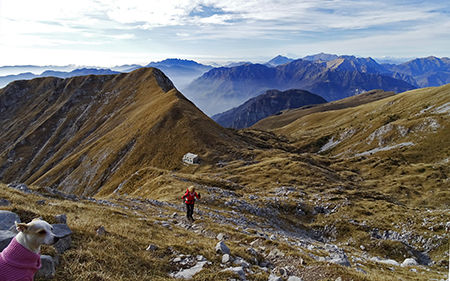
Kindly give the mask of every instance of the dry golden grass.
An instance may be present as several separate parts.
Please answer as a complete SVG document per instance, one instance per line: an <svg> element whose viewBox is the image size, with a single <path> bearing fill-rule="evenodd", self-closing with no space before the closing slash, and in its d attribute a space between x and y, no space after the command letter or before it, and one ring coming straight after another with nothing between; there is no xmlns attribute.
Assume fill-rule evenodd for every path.
<svg viewBox="0 0 450 281"><path fill-rule="evenodd" d="M304 116L319 112L333 111L357 106L369 103L388 97L393 96L395 92L385 92L381 90L374 90L359 95L350 97L340 100L323 104L315 105L311 105L296 109L291 109L285 110L280 114L273 115L260 121L256 124L252 126L252 128L266 130L270 130L283 127L296 120Z"/></svg>
<svg viewBox="0 0 450 281"><path fill-rule="evenodd" d="M211 120L174 88L170 90L161 85L161 79L168 79L158 70L150 68L137 70L127 74L99 76L75 77L63 80L54 78L37 79L12 83L25 93L20 97L16 97L17 93L10 86L0 90L0 98L9 99L18 99L14 106L8 107L9 113L1 116L0 123L5 130L0 137L1 149L0 168L4 182L20 181L32 185L55 187L68 193L75 193L90 196L98 193L104 195L110 194L120 185L142 168L152 166L171 170L184 168L181 160L183 155L189 152L200 154L203 162L208 163L231 152L245 148L246 144L236 139L230 132Z"/></svg>
<svg viewBox="0 0 450 281"><path fill-rule="evenodd" d="M114 208L83 201L77 202L55 199L45 199L47 204L39 205L35 202L43 198L35 195L27 195L0 185L2 197L12 202L12 206L1 208L17 212L26 221L37 215L51 222L56 214L66 213L68 220L68 224L73 232L73 243L71 248L61 256L61 265L57 267L56 280L172 280L167 274L174 269L169 260L174 257L169 248L183 254L204 255L213 265L196 275L193 280L228 280L233 274L220 272L220 256L216 255L213 250L217 240L177 227L170 230L154 223L159 219L160 210L138 205L131 209ZM387 241L378 241L382 244L372 242L366 229L350 224L341 218L351 218L361 222L366 219L368 224L385 229L392 229L392 223L405 222L412 209L396 204L390 203L390 199L382 194L374 194L372 189L362 192L357 189L336 189L327 184L319 187L314 187L315 181L305 182L312 177L304 172L307 167L300 164L298 170L290 168L293 174L302 173L305 180L303 187L305 194L300 198L308 199L320 194L331 194L331 201L337 204L348 199L355 203L340 208L338 213L316 216L314 222L309 221L310 216L305 216L301 224L304 229L321 228L326 225L334 225L337 231L336 243L345 243L353 241L351 246L356 249L361 245L365 245L370 253L376 256L388 255L392 258L400 259L405 250L404 245ZM388 268L375 263L364 268L369 274L358 273L353 269L318 262L284 242L265 241L266 254L275 246L292 257L301 257L307 264L296 268L298 273L305 281L314 280L335 280L338 276L345 280L396 280L400 277L406 280L429 280L429 278L440 278L433 271L418 275L405 269L397 268L392 273ZM266 169L271 166L284 170L291 157L261 157L255 167L249 167L238 162L229 164L233 169L222 168L219 172L226 178L226 173L241 174L256 184L267 185L265 189L251 188L249 183L245 183L245 189L234 191L243 195L259 191L261 195L272 191L277 187L270 184L270 179L279 173L274 171L268 179L254 172L259 169ZM222 232L229 236L227 243L233 253L247 259L251 258L245 250L256 237L241 233L232 226L217 224L210 220L201 219L196 222L213 235ZM113 201L129 207L135 205L125 197L117 196ZM248 280L267 280L268 275L248 275ZM96 229L100 226L104 226L108 233L103 236L96 236ZM179 177L184 176L190 180L200 179L207 176L200 173L189 177L180 173ZM154 252L149 252L144 249L150 244L158 245L159 249ZM43 249L44 254L55 254L47 247ZM417 223L422 220L421 214L417 210L416 217ZM169 208L163 211L168 215L172 214L175 210ZM306 211L310 210L315 204L306 204ZM314 272L320 272L322 277L316 278ZM440 267L434 266L431 270L440 271ZM320 163L321 156L314 160ZM289 202L284 208L289 211ZM448 246L443 244L439 251ZM200 203L197 208L204 208ZM289 214L285 219L288 223ZM391 249L395 249L395 256Z"/></svg>
<svg viewBox="0 0 450 281"><path fill-rule="evenodd" d="M414 146L400 149L409 162L421 162L442 161L450 156L450 146L448 140L450 119L448 113L433 113L437 108L450 102L450 84L442 87L422 89L407 92L355 107L344 109L310 114L299 118L284 127L279 127L272 130L277 134L286 136L299 147L308 145L325 137L327 142L329 138L334 137L334 141L341 140L340 144L326 152L330 155L350 157L358 153L362 153L381 146L385 146L409 142L414 142ZM376 130L388 124L393 126L383 134L370 139L369 136ZM352 135L342 137L343 133L355 130ZM391 151L377 152L381 155L390 155Z"/></svg>

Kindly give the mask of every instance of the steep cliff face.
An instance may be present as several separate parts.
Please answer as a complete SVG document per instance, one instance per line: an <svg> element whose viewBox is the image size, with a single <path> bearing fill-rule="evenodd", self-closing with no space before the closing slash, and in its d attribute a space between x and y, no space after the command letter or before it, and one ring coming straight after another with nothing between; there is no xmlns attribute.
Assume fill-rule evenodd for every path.
<svg viewBox="0 0 450 281"><path fill-rule="evenodd" d="M0 177L3 182L15 181L58 188L68 192L91 196L100 191L107 193L112 191L131 174L146 166L152 166L169 169L180 168L182 155L188 152L200 153L206 162L212 151L220 150L223 145L234 141L233 137L223 128L211 120L175 89L171 81L159 70L150 68L137 70L128 74L77 77L65 79L53 78L42 78L29 81L17 81L0 90L0 124L2 131L0 138Z"/></svg>

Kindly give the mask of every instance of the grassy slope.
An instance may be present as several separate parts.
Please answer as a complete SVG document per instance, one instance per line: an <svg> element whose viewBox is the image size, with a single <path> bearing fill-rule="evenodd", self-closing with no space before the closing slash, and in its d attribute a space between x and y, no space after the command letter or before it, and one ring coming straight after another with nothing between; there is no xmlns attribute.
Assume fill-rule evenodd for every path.
<svg viewBox="0 0 450 281"><path fill-rule="evenodd" d="M174 280L167 275L176 268L169 261L176 256L172 251L189 255L202 255L213 264L195 276L193 280L227 280L233 276L229 273L222 273L220 265L221 255L216 255L213 250L217 241L214 237L219 233L224 233L229 237L226 243L234 254L250 260L251 256L246 249L252 241L258 240L257 236L245 234L234 227L216 223L211 219L199 219L196 224L201 231L187 229L173 225L173 229L168 229L154 222L166 219L176 210L169 207L159 207L134 201L122 196L110 200L128 208L126 209L101 205L86 201L75 202L48 197L44 206L34 202L43 198L32 194L26 195L0 184L1 196L14 204L0 209L17 212L23 221L27 221L36 216L40 216L53 223L53 216L62 213L67 214L69 227L73 230L73 243L71 248L61 256L61 263L57 268L55 280ZM296 269L297 274L303 276L304 280L335 280L338 276L345 280L396 280L400 277L407 280L427 280L441 277L435 271L440 269L434 265L431 272L419 267L419 274L409 271L409 268L396 268L393 272L387 269L390 267L369 262L364 268L369 274L363 274L351 269L315 261L308 256L309 249L304 248L300 251L296 248L283 241L267 241L262 243L267 254L274 246L286 254L286 258L280 258L279 262L285 266L302 258L305 264ZM267 280L269 274L264 273L257 275L247 275L248 280ZM105 236L96 236L96 229L103 225L107 232ZM150 243L159 246L158 250L151 252L145 250ZM55 255L52 248L43 246L43 254ZM390 250L391 245L380 245L382 249ZM201 204L197 207L203 211L208 206ZM360 236L357 228L353 230Z"/></svg>
<svg viewBox="0 0 450 281"><path fill-rule="evenodd" d="M442 161L450 156L450 146L445 137L448 133L450 120L448 112L436 113L436 109L450 102L450 85L437 88L420 89L403 93L364 105L340 110L316 113L305 116L283 127L275 129L275 133L285 135L299 146L304 145L311 142L311 136L316 140L326 136L342 141L328 153L332 155L351 156L378 148L410 141L417 144L405 150L405 154L410 156L408 160L414 159L425 162ZM384 126L386 132L373 135L375 131ZM349 133L350 129L355 132Z"/></svg>
<svg viewBox="0 0 450 281"><path fill-rule="evenodd" d="M273 115L262 120L252 126L252 128L264 130L270 130L283 127L296 120L304 116L319 112L323 112L348 108L357 106L368 103L394 95L394 92L385 92L381 90L374 90L369 92L350 97L340 100L323 104L306 106L296 109L290 109L282 111L281 114Z"/></svg>
<svg viewBox="0 0 450 281"><path fill-rule="evenodd" d="M127 74L99 76L76 77L64 80L51 78L20 81L4 89L0 96L6 103L16 91L7 92L12 86L16 86L25 92L19 99L21 106L9 107L10 114L2 116L2 126L8 129L0 137L3 148L0 160L1 174L3 182L19 181L37 185L57 187L68 193L76 193L88 196L98 193L105 194L112 193L118 186L139 170L149 166L167 169L179 169L183 167L180 160L185 153L192 152L200 154L204 163L215 160L217 156L231 153L233 149L228 148L240 149L245 148L229 132L211 120L174 88L170 90L162 73L153 69L140 69Z"/></svg>

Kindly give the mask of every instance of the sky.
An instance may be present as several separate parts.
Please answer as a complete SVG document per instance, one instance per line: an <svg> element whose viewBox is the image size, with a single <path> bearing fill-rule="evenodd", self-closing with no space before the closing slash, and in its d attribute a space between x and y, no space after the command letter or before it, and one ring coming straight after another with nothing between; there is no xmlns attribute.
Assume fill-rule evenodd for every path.
<svg viewBox="0 0 450 281"><path fill-rule="evenodd" d="M0 0L0 66L11 65L65 65L70 64L105 67L128 64L146 64L170 58L188 59L203 63L215 62L219 64L231 61L249 61L256 62L267 61L280 54L294 59L322 52L332 54L379 58L385 57L408 58L433 56L450 57L450 0L415 1L411 0L186 0Z"/></svg>

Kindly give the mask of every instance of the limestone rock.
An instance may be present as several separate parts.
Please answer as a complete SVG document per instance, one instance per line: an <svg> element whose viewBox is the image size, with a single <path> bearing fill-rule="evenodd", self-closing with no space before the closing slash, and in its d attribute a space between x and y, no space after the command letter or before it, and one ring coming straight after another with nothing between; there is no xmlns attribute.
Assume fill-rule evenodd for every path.
<svg viewBox="0 0 450 281"><path fill-rule="evenodd" d="M56 222L63 224L67 224L67 216L64 214L59 214L61 215L56 215L55 218Z"/></svg>
<svg viewBox="0 0 450 281"><path fill-rule="evenodd" d="M154 251L158 249L159 248L155 245L152 244L148 246L146 250L149 251Z"/></svg>
<svg viewBox="0 0 450 281"><path fill-rule="evenodd" d="M244 271L243 267L233 267L229 268L222 270L222 272L227 271L231 271L237 274L238 274L241 279L242 280L246 280L245 272Z"/></svg>
<svg viewBox="0 0 450 281"><path fill-rule="evenodd" d="M223 241L221 241L216 245L215 250L216 252L220 254L229 254L229 255L231 254L230 250Z"/></svg>
<svg viewBox="0 0 450 281"><path fill-rule="evenodd" d="M296 276L291 276L286 280L289 281L302 281L304 280Z"/></svg>
<svg viewBox="0 0 450 281"><path fill-rule="evenodd" d="M0 252L4 250L3 249L7 247L11 241L16 235L16 233L6 230L0 230Z"/></svg>
<svg viewBox="0 0 450 281"><path fill-rule="evenodd" d="M53 229L53 233L58 237L60 237L60 238L69 236L72 234L72 230L66 224L60 223L62 224L52 224Z"/></svg>
<svg viewBox="0 0 450 281"><path fill-rule="evenodd" d="M415 259L411 258L406 258L408 259L405 259L403 263L402 262L401 267L414 266L418 266L419 264Z"/></svg>
<svg viewBox="0 0 450 281"><path fill-rule="evenodd" d="M26 184L20 183L11 183L7 185L8 187L21 191L25 193L32 193L32 189L31 191Z"/></svg>
<svg viewBox="0 0 450 281"><path fill-rule="evenodd" d="M54 261L52 257L47 255L41 255L41 268L36 272L35 277L37 279L41 278L44 279L51 279L54 277L55 271L55 265Z"/></svg>
<svg viewBox="0 0 450 281"><path fill-rule="evenodd" d="M199 262L194 266L190 268L182 270L174 275L175 278L186 279L190 279L196 274L202 270L204 265L208 262L206 261L201 261L203 262Z"/></svg>
<svg viewBox="0 0 450 281"><path fill-rule="evenodd" d="M10 230L11 227L15 226L15 225L16 220L19 224L21 221L17 214L14 213L9 211L0 211L0 230Z"/></svg>
<svg viewBox="0 0 450 281"><path fill-rule="evenodd" d="M282 278L277 276L273 274L270 274L268 281L283 281Z"/></svg>
<svg viewBox="0 0 450 281"><path fill-rule="evenodd" d="M236 257L236 259L232 262L235 264L239 265L244 268L250 268L250 264L242 258L240 257Z"/></svg>
<svg viewBox="0 0 450 281"><path fill-rule="evenodd" d="M12 204L7 200L3 198L0 198L0 206L8 206Z"/></svg>
<svg viewBox="0 0 450 281"><path fill-rule="evenodd" d="M224 254L222 257L222 263L225 264L234 260L233 259L229 254Z"/></svg>

